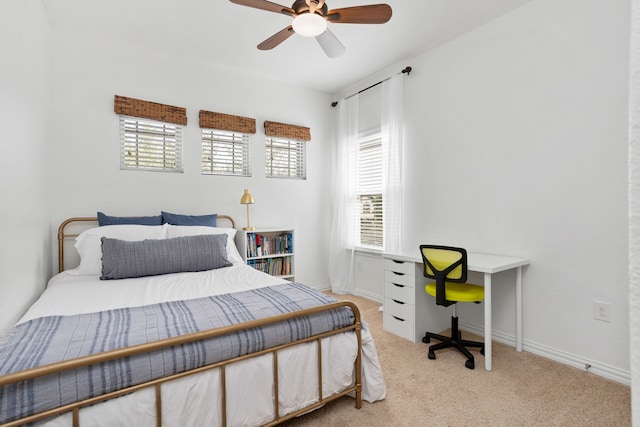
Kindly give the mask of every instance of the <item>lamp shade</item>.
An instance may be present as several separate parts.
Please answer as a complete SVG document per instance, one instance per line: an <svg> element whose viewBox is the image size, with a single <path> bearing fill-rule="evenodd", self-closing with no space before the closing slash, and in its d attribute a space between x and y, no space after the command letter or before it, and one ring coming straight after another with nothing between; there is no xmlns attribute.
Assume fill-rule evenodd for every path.
<svg viewBox="0 0 640 427"><path fill-rule="evenodd" d="M302 13L294 18L292 24L293 28L296 33L306 37L314 37L323 33L327 28L327 21L321 16L315 13Z"/></svg>
<svg viewBox="0 0 640 427"><path fill-rule="evenodd" d="M245 189L240 201L241 204L253 204L255 203L253 197L249 191L248 189Z"/></svg>

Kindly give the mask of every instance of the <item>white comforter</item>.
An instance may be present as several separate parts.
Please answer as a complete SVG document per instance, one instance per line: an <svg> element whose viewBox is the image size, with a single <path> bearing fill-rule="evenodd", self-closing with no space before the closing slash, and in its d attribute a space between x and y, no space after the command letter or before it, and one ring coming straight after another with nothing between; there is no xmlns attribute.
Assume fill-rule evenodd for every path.
<svg viewBox="0 0 640 427"><path fill-rule="evenodd" d="M19 322L43 316L86 313L124 307L131 307L176 300L190 299L251 289L283 283L284 280L265 274L245 265L235 265L230 267L195 273L180 273L142 278L102 281L96 276L77 276L62 272L51 279L46 290ZM229 426L246 426L257 425L270 421L273 416L273 400L272 355L268 354L231 365L226 371L227 395L227 421ZM194 375L163 385L162 399L163 411L163 426L221 425L220 407L220 374L218 368L204 373ZM309 366L316 367L317 351L315 342L279 352L280 410L281 416L299 409L317 400L318 385L315 370L309 372ZM80 413L81 425L136 426L155 426L155 401L153 389L146 389L107 402L82 409ZM352 384L356 343L354 334L340 334L323 341L323 393L326 397ZM369 331L366 327L362 329L363 367L363 399L372 402L385 398L386 391L374 344ZM46 423L52 426L71 426L71 417L66 415Z"/></svg>
<svg viewBox="0 0 640 427"><path fill-rule="evenodd" d="M133 307L163 302L203 297L253 289L286 282L282 279L265 274L245 265L236 264L230 267L194 273L179 273L130 279L112 280L100 280L98 276L78 276L63 272L53 277L41 297L32 306L23 317L20 322L43 316L87 313L125 307Z"/></svg>

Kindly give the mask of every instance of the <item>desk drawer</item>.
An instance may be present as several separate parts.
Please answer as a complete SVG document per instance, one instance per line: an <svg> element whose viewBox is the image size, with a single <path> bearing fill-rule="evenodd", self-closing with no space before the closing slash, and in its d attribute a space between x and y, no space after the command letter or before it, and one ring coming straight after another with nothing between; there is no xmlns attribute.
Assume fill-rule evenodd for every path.
<svg viewBox="0 0 640 427"><path fill-rule="evenodd" d="M384 262L384 270L394 271L400 273L410 274L414 274L415 268L415 263L408 261L399 261L385 257Z"/></svg>
<svg viewBox="0 0 640 427"><path fill-rule="evenodd" d="M385 282L389 282L407 286L412 288L414 287L415 277L413 274L399 273L393 271L385 270Z"/></svg>
<svg viewBox="0 0 640 427"><path fill-rule="evenodd" d="M413 322L414 320L414 305L412 304L399 301L389 298L385 298L384 307L384 313L406 320Z"/></svg>
<svg viewBox="0 0 640 427"><path fill-rule="evenodd" d="M414 288L404 285L398 284L391 282L385 282L384 296L402 302L414 304Z"/></svg>
<svg viewBox="0 0 640 427"><path fill-rule="evenodd" d="M385 312L383 318L383 329L389 332L414 342L414 327L413 322L395 317Z"/></svg>

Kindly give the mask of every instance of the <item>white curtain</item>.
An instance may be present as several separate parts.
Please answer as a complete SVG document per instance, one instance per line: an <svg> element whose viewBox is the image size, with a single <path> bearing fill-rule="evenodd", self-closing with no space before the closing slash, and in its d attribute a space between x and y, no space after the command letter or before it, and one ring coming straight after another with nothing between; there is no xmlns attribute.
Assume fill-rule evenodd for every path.
<svg viewBox="0 0 640 427"><path fill-rule="evenodd" d="M403 76L398 74L382 83L382 103L381 126L383 158L383 210L384 250L388 252L399 252L402 247L401 237L402 233L402 212L403 200L402 193L403 171L402 159L403 131Z"/></svg>
<svg viewBox="0 0 640 427"><path fill-rule="evenodd" d="M333 216L331 228L329 256L329 273L332 291L341 294L353 293L353 267L354 245L358 213L357 201L355 195L357 182L356 178L357 168L358 134L358 109L359 103L358 96L354 96L339 102L338 107L338 133L332 152L333 181L332 185L333 197Z"/></svg>

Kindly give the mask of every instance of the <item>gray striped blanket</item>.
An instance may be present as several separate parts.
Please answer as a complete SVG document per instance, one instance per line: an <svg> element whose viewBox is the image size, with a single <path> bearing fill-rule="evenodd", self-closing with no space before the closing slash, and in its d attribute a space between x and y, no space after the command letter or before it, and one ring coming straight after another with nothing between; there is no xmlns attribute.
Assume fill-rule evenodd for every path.
<svg viewBox="0 0 640 427"><path fill-rule="evenodd" d="M30 368L128 346L267 317L335 302L333 298L300 284L291 283L223 295L69 316L54 316L35 319L15 326L0 346L0 376ZM133 385L202 366L353 324L354 317L350 308L343 309L296 319L264 327L152 352L0 387L0 424L32 414Z"/></svg>

